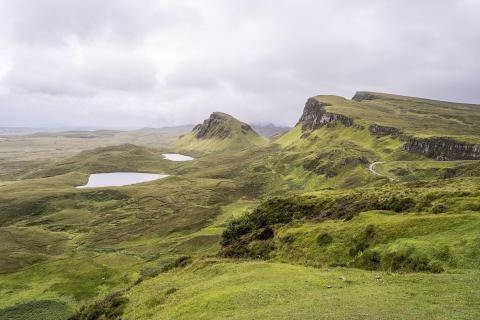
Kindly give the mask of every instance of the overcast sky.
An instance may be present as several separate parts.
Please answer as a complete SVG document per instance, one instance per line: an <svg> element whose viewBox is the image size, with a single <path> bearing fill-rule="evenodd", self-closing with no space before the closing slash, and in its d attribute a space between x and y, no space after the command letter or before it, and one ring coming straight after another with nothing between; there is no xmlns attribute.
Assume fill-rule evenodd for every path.
<svg viewBox="0 0 480 320"><path fill-rule="evenodd" d="M335 94L350 98L358 90L368 90L474 103L480 103L480 1L472 0L244 0L0 0L0 126L80 126L129 127L174 125L199 122L215 111L227 112L247 122L268 122L291 125L298 120L307 97L318 94Z"/></svg>

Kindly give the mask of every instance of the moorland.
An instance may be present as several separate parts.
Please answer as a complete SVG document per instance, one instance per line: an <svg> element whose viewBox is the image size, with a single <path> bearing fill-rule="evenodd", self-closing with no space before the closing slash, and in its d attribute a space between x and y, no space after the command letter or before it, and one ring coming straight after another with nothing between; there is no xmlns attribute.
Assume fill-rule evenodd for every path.
<svg viewBox="0 0 480 320"><path fill-rule="evenodd" d="M202 123L192 127L122 131L107 130L32 133L0 136L0 319L476 319L480 318L480 117L480 106L369 92L359 92L351 99L334 96L316 96L308 99L295 127L287 131L283 128L271 136L262 136L251 126L227 114L216 111ZM108 172L145 172L170 175L162 179L128 186L76 189L86 183L90 174ZM194 157L192 161L178 162L165 159L164 153L180 153Z"/></svg>

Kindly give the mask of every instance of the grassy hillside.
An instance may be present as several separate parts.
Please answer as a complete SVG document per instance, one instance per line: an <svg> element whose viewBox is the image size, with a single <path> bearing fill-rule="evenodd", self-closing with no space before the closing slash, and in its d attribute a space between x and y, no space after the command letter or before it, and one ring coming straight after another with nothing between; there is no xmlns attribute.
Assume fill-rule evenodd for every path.
<svg viewBox="0 0 480 320"><path fill-rule="evenodd" d="M351 100L336 96L315 96L317 100L329 104L326 111L342 114L350 117L360 124L367 126L375 123L380 125L398 128L409 134L416 136L451 136L463 141L479 142L480 130L480 105L465 104L432 100L381 93L365 92L360 92Z"/></svg>
<svg viewBox="0 0 480 320"><path fill-rule="evenodd" d="M224 261L208 260L193 264L184 270L163 274L134 288L126 296L129 300L125 309L125 319L271 319L473 319L480 315L476 302L480 297L474 285L478 283L478 273L464 271L451 274L408 274L374 273L353 269L322 269L284 264L244 261Z"/></svg>

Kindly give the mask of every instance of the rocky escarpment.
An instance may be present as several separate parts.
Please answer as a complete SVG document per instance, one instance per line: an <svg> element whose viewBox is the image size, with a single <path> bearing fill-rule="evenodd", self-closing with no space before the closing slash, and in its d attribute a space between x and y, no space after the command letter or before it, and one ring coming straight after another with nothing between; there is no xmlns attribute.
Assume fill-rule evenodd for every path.
<svg viewBox="0 0 480 320"><path fill-rule="evenodd" d="M193 128L194 136L198 139L208 139L212 138L221 139L226 139L232 135L233 129L232 122L237 120L230 116L219 112L216 112L211 114L209 118L204 121L203 123L198 125ZM251 127L247 124L241 122L240 127L242 133L245 134L252 132L256 134Z"/></svg>
<svg viewBox="0 0 480 320"><path fill-rule="evenodd" d="M407 141L403 148L409 152L424 155L430 158L443 161L448 160L480 160L480 145L461 142L455 140L451 138L445 137L420 138L408 137L404 136L403 139Z"/></svg>
<svg viewBox="0 0 480 320"><path fill-rule="evenodd" d="M402 131L399 129L394 127L382 126L381 125L373 124L374 125L370 125L368 129L370 133L371 134L375 136L386 136L388 135L396 137L402 135Z"/></svg>
<svg viewBox="0 0 480 320"><path fill-rule="evenodd" d="M360 91L359 91L355 93L355 94L352 98L352 100L359 102L363 101L364 100L373 100L378 98L376 95L370 92Z"/></svg>
<svg viewBox="0 0 480 320"><path fill-rule="evenodd" d="M384 126L373 124L368 128L371 135L378 136L390 136L398 138L406 142L403 147L405 151L426 156L430 158L442 161L451 160L476 160L480 159L480 145L472 144L458 141L452 138L448 137L417 138L404 134L399 128Z"/></svg>
<svg viewBox="0 0 480 320"><path fill-rule="evenodd" d="M346 116L340 114L330 113L325 110L325 106L328 106L329 104L322 102L320 102L314 98L310 98L306 103L303 113L297 124L301 124L303 131L312 130L316 130L322 127L334 127L336 123L340 123L345 126L348 127L354 126L354 120Z"/></svg>

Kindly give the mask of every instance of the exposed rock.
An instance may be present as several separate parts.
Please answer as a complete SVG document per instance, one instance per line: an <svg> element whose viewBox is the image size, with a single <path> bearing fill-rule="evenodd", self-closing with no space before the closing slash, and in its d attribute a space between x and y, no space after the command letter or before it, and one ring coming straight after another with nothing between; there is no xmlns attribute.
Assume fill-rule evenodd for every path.
<svg viewBox="0 0 480 320"><path fill-rule="evenodd" d="M245 134L252 130L251 126L247 124L243 124L241 125L242 133L244 133Z"/></svg>
<svg viewBox="0 0 480 320"><path fill-rule="evenodd" d="M451 160L476 160L480 159L480 145L460 142L448 137L417 138L404 136L403 139L407 140L403 148L409 152L424 155L430 158L442 161Z"/></svg>
<svg viewBox="0 0 480 320"><path fill-rule="evenodd" d="M419 154L441 161L454 160L475 160L480 159L480 145L466 143L457 141L453 138L447 137L417 138L404 134L399 128L384 126L373 124L368 127L370 134L377 136L388 136L397 137L406 142L406 143L403 147L407 152Z"/></svg>
<svg viewBox="0 0 480 320"><path fill-rule="evenodd" d="M384 136L388 135L396 137L401 135L402 133L403 132L399 129L394 127L383 126L375 124L371 124L368 129L371 134L375 136Z"/></svg>
<svg viewBox="0 0 480 320"><path fill-rule="evenodd" d="M316 130L322 127L334 127L336 123L340 123L345 126L348 127L354 126L354 120L346 116L340 114L330 113L326 111L324 107L329 105L329 104L317 101L315 98L310 98L306 103L303 113L297 124L302 124L302 130Z"/></svg>
<svg viewBox="0 0 480 320"><path fill-rule="evenodd" d="M193 129L196 138L201 139L207 139L211 138L224 139L230 136L231 132L231 126L229 126L227 122L230 120L225 115L221 113L212 113L209 118L205 120L202 124L196 125ZM247 124L245 128L242 127L243 130L251 130L251 128Z"/></svg>
<svg viewBox="0 0 480 320"><path fill-rule="evenodd" d="M364 100L374 100L378 98L377 96L369 92L359 91L355 93L355 94L352 98L352 100L359 102L363 101Z"/></svg>

